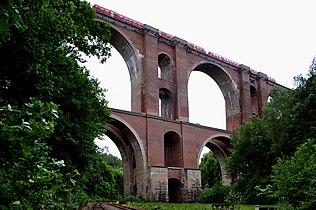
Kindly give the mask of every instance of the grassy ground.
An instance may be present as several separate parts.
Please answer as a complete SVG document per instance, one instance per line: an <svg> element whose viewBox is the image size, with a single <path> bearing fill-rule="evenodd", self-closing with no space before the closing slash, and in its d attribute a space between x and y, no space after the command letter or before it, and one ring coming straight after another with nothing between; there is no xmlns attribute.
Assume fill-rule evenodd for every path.
<svg viewBox="0 0 316 210"><path fill-rule="evenodd" d="M144 202L142 203L138 202L132 202L131 205L145 210L212 210L212 204L207 204L189 203L182 204L168 203L164 203ZM236 210L253 210L255 209L255 205L243 205L237 204L239 205L235 205L234 208Z"/></svg>

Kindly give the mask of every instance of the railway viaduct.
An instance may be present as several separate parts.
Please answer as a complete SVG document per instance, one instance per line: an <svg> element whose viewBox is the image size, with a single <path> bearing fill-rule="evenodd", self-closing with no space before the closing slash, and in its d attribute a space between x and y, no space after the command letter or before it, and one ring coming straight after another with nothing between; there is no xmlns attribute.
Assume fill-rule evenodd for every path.
<svg viewBox="0 0 316 210"><path fill-rule="evenodd" d="M131 111L112 109L111 121L107 126L107 134L117 146L121 154L124 168L124 195L133 195L147 198L153 201L176 202L194 202L198 198L201 185L201 177L198 160L204 146L210 148L216 156L220 164L223 184L229 184L230 180L225 175L226 168L225 159L229 152L231 131L249 119L252 114L262 117L262 108L273 88L280 85L272 78L262 73L212 52L207 52L202 48L177 37L168 34L148 25L141 23L98 5L94 5L98 21L110 23L112 36L110 43L121 55L127 64L131 83ZM226 114L226 130L218 129L189 123L188 90L188 82L191 71L200 71L212 78L218 85L224 97Z"/></svg>

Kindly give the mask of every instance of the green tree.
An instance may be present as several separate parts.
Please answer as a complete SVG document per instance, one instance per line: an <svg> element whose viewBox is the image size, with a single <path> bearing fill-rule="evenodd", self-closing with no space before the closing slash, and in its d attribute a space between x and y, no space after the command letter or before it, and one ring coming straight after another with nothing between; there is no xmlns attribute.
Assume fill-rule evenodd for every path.
<svg viewBox="0 0 316 210"><path fill-rule="evenodd" d="M257 196L258 192L254 189L257 185L261 186L265 186L270 183L270 175L272 170L272 166L275 162L274 154L270 152L272 144L266 134L263 121L256 116L252 116L250 121L245 123L238 129L234 131L232 138L232 147L230 156L228 158L228 170L231 177L234 178L234 188L241 196L240 200L246 203L252 204L255 203L265 203L270 202L268 198L261 196Z"/></svg>
<svg viewBox="0 0 316 210"><path fill-rule="evenodd" d="M316 123L316 68L316 60L314 59L306 79L301 75L297 76L295 79L297 85L295 89L274 89L271 95L272 99L264 106L264 119L252 118L249 123L244 123L238 130L234 131L232 143L233 147L231 151L231 155L228 159L230 176L237 179L233 182L237 193L242 195L242 199L247 203L273 201L269 195L262 192L267 192L271 193L271 185L273 187L271 180L272 166L276 163L278 158L287 159L293 156L298 146L304 143L308 139L316 137L315 127ZM267 189L263 191L259 189Z"/></svg>
<svg viewBox="0 0 316 210"><path fill-rule="evenodd" d="M122 197L124 193L124 184L123 169L122 160L117 157L112 155L105 152L104 148L99 148L96 153L93 157L93 159L85 169L82 174L82 184L85 192L89 195L93 197L101 197L109 199L118 199Z"/></svg>
<svg viewBox="0 0 316 210"><path fill-rule="evenodd" d="M218 161L212 151L209 152L203 155L201 162L199 166L201 173L202 187L205 188L210 188L217 184L220 184L221 180L221 175L220 166Z"/></svg>
<svg viewBox="0 0 316 210"><path fill-rule="evenodd" d="M21 30L25 29L26 26L23 21L19 13L21 9L20 5L18 5L14 4L14 0L7 0L5 1L1 1L0 4L0 46L1 48L2 44L10 40L11 34L11 30Z"/></svg>
<svg viewBox="0 0 316 210"><path fill-rule="evenodd" d="M273 167L273 181L275 190L274 195L281 203L289 205L296 208L303 209L316 209L316 144L316 139L311 139L299 146L293 157L288 160L283 159L279 159L278 163Z"/></svg>
<svg viewBox="0 0 316 210"><path fill-rule="evenodd" d="M104 153L103 152L102 157L108 165L112 166L114 168L121 168L123 167L122 162L122 160L115 156L109 153Z"/></svg>
<svg viewBox="0 0 316 210"><path fill-rule="evenodd" d="M277 89L272 92L272 100L266 104L264 111L264 120L267 127L267 135L273 142L273 146L272 148L275 154L279 157L285 156L289 157L293 155L299 145L303 143L308 139L316 136L315 128L316 122L316 67L315 69L316 61L314 58L306 78L301 75L295 77L296 84L296 88L292 90L284 90Z"/></svg>
<svg viewBox="0 0 316 210"><path fill-rule="evenodd" d="M60 106L60 117L54 133L48 142L53 148L53 154L59 159L64 159L67 165L76 165L80 168L84 168L96 148L92 140L105 132L105 125L107 121L109 112L106 107L107 103L104 94L104 90L99 87L97 80L89 79L89 71L79 66L77 62L82 60L81 52L90 55L97 55L105 59L109 54L110 49L108 45L109 35L109 27L95 21L95 13L87 2L79 0L69 1L58 0L54 1L42 0L44 1L16 1L18 8L22 8L19 13L26 26L26 30L11 30L11 39L1 46L0 54L3 59L0 83L0 92L4 102L18 105L35 96L44 101L52 101Z"/></svg>
<svg viewBox="0 0 316 210"><path fill-rule="evenodd" d="M94 156L94 160L90 162L90 164L85 169L82 174L82 178L83 188L86 193L90 196L94 197L98 197L112 199L120 199L123 194L124 188L123 184L124 182L123 177L123 173L122 168L114 168L108 164L104 158L104 154L99 153L99 154Z"/></svg>
<svg viewBox="0 0 316 210"><path fill-rule="evenodd" d="M89 174L88 170L91 169L91 164L95 163L97 147L94 143L94 139L102 135L106 132L105 126L109 118L109 111L103 89L99 87L98 80L90 78L89 70L79 66L77 62L84 62L83 55L96 55L103 63L110 54L110 47L108 43L110 36L109 25L97 22L95 18L95 12L86 1L78 0L31 0L27 1L9 0L0 2L0 21L1 25L0 32L0 57L2 58L0 76L0 105L10 104L20 110L33 97L45 103L53 103L59 105L59 116L54 127L54 131L44 137L43 142L50 150L46 157L50 160L55 159L64 161L65 166L59 169L63 175L73 172L76 168L81 173ZM14 150L14 158L18 158L19 152ZM27 146L26 151L33 149ZM85 183L78 180L78 184ZM14 170L6 172L14 173Z"/></svg>
<svg viewBox="0 0 316 210"><path fill-rule="evenodd" d="M300 75L295 78L297 87L291 94L291 101L292 107L291 111L286 110L281 113L280 121L284 121L289 120L289 126L282 128L280 132L288 133L288 143L283 138L280 144L276 146L275 152L278 151L284 155L279 157L278 164L273 169L274 174L273 178L275 191L274 196L281 202L285 204L289 204L300 209L315 209L316 204L315 183L315 177L316 173L315 168L315 158L316 120L316 59L314 58L306 78ZM290 117L286 118L285 114L289 114ZM286 149L282 148L283 145Z"/></svg>
<svg viewBox="0 0 316 210"><path fill-rule="evenodd" d="M52 103L46 103L33 99L32 101L23 105L21 110L9 105L0 108L0 181L0 209L12 208L23 209L56 209L73 208L72 203L68 200L72 193L75 182L74 176L77 172L75 171L71 173L63 174L60 170L65 166L63 160L56 160L50 156L51 149L43 140L52 134L58 117L57 112L57 106Z"/></svg>

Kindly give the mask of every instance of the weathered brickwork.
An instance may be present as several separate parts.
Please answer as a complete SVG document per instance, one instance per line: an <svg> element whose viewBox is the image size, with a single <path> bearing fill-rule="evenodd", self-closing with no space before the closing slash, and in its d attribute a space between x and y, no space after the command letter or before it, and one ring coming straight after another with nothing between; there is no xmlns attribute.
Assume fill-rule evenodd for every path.
<svg viewBox="0 0 316 210"><path fill-rule="evenodd" d="M177 202L187 201L192 202L197 200L200 192L201 178L198 161L204 146L210 147L218 159L221 167L224 185L231 181L224 176L226 170L225 157L230 146L230 135L232 130L248 120L253 113L262 117L262 108L274 86L280 86L273 79L262 73L254 71L250 68L210 52L206 53L203 49L177 37L172 36L150 26L137 23L118 15L112 11L105 13L95 6L98 12L98 21L111 23L112 31L111 43L123 57L127 65L131 80L131 112L113 109L112 114L113 121L108 124L108 136L113 140L120 150L124 164L124 191L126 195L134 195L148 198L154 201ZM211 77L218 85L224 96L226 111L226 130L217 129L189 123L188 90L188 81L192 71L200 71ZM201 95L208 94L201 91Z"/></svg>

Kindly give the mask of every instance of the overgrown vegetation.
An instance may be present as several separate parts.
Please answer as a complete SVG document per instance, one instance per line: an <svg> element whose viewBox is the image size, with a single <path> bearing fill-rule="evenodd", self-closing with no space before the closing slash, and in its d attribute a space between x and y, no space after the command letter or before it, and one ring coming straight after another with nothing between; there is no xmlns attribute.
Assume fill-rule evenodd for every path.
<svg viewBox="0 0 316 210"><path fill-rule="evenodd" d="M284 206L302 209L316 209L316 200L315 195L316 189L315 180L316 174L315 167L315 155L316 121L316 60L314 59L306 78L300 75L295 78L296 84L296 88L291 90L277 89L272 93L270 102L266 104L264 111L264 119L253 117L248 123L244 123L241 127L234 132L232 142L233 146L230 157L228 159L230 176L235 178L232 188L239 196L239 200L244 203L274 203L279 202Z"/></svg>
<svg viewBox="0 0 316 210"><path fill-rule="evenodd" d="M221 183L221 175L220 166L218 161L212 151L209 152L204 154L201 160L201 162L199 166L199 168L201 171L201 176L202 188L210 188L216 185Z"/></svg>
<svg viewBox="0 0 316 210"><path fill-rule="evenodd" d="M1 120L0 141L0 160L1 164L0 173L0 190L1 210L8 207L20 209L20 207L37 209L48 208L69 208L73 207L64 200L65 197L71 197L76 185L76 180L78 173L77 169L71 172L63 173L61 171L65 166L64 161L55 159L51 155L51 148L45 143L45 139L53 133L56 123L58 117L57 112L57 106L52 103L42 103L41 101L33 100L28 103L24 104L21 109L17 109L9 105L0 108Z"/></svg>
<svg viewBox="0 0 316 210"><path fill-rule="evenodd" d="M273 168L273 182L275 187L274 196L279 199L280 202L289 206L295 207L299 207L301 209L315 209L316 203L316 180L315 176L316 172L316 148L315 139L311 139L299 146L293 157L287 160L285 159L279 159L277 164Z"/></svg>
<svg viewBox="0 0 316 210"><path fill-rule="evenodd" d="M249 204L279 204L280 208L291 209L316 209L316 174L315 167L316 163L315 159L316 117L316 59L314 59L306 78L301 75L294 78L296 83L296 88L292 89L275 89L271 95L271 100L264 106L264 117L261 119L253 115L250 120L234 131L232 137L232 146L229 157L227 158L229 174L233 181L232 185L224 187L220 184L217 170L216 161L210 154L203 157L200 167L202 174L202 193L199 201L207 203L229 202Z"/></svg>
<svg viewBox="0 0 316 210"><path fill-rule="evenodd" d="M33 0L27 1L8 0L0 2L0 54L1 58L0 85L0 199L1 209L11 208L26 209L66 209L77 208L83 203L96 197L116 198L122 196L122 168L109 166L102 154L97 152L97 147L94 143L94 139L99 137L106 132L105 126L108 121L110 112L108 108L103 89L99 87L99 82L95 79L90 78L89 71L83 67L78 66L78 62L84 62L82 55L95 55L103 61L110 55L110 47L108 43L110 36L109 25L95 22L95 13L87 2L79 0L66 1L62 0Z"/></svg>

